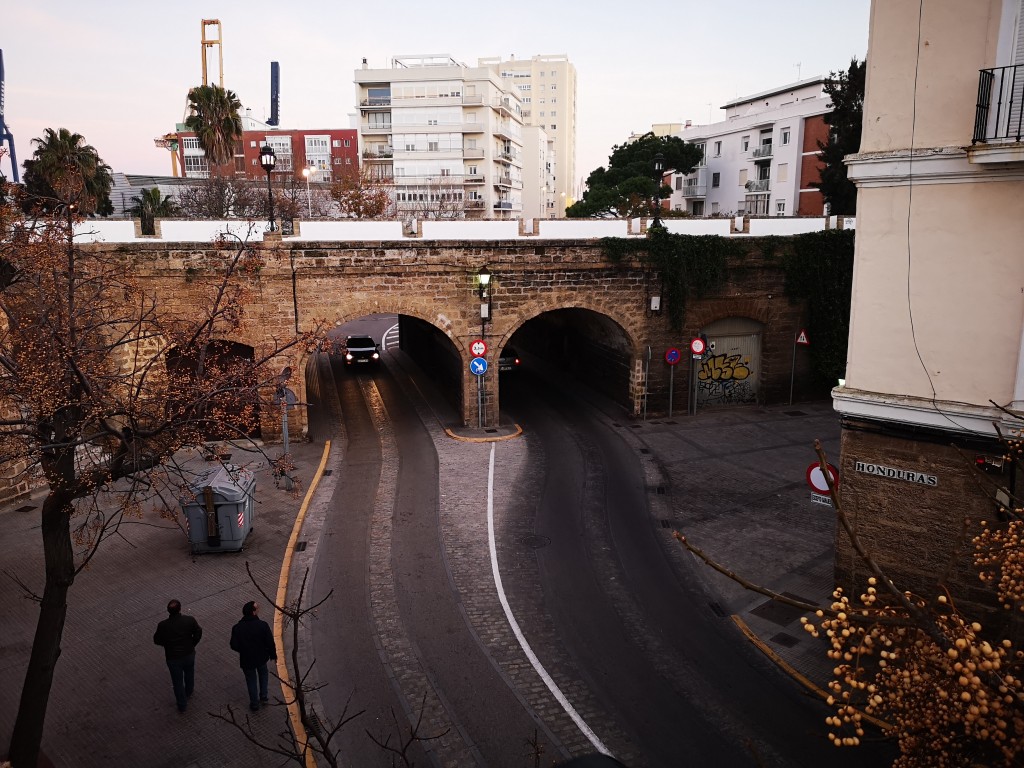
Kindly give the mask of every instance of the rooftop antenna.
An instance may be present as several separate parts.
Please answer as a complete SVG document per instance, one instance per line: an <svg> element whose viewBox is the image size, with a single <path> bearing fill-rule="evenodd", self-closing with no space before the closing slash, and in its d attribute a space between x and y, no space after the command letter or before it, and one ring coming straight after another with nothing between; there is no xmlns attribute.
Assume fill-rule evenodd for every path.
<svg viewBox="0 0 1024 768"><path fill-rule="evenodd" d="M207 48L217 45L218 61L219 86L223 89L223 62L222 39L222 28L220 20L214 19L201 19L201 26L202 75L202 85L208 85L207 56ZM207 38L207 27L216 25L217 31L217 38Z"/></svg>
<svg viewBox="0 0 1024 768"><path fill-rule="evenodd" d="M2 48L0 50L0 157L4 153L3 144L5 141L7 145L7 151L10 155L12 170L12 176L14 183L19 183L19 173L13 136L9 130L5 121L4 113L5 91L5 83Z"/></svg>
<svg viewBox="0 0 1024 768"><path fill-rule="evenodd" d="M801 62L798 62L794 65L797 69L797 79L799 82L801 75Z"/></svg>

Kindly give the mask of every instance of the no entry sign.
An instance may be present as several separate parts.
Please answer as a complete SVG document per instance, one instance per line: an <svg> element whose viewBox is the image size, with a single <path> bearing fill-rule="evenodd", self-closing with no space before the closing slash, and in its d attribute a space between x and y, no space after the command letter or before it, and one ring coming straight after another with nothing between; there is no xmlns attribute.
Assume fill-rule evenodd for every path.
<svg viewBox="0 0 1024 768"><path fill-rule="evenodd" d="M830 495L830 491L824 474L822 470L820 462L814 462L808 468L806 474L808 484L813 492L823 495ZM826 465L833 485L836 486L839 482L839 476L838 471L832 464Z"/></svg>

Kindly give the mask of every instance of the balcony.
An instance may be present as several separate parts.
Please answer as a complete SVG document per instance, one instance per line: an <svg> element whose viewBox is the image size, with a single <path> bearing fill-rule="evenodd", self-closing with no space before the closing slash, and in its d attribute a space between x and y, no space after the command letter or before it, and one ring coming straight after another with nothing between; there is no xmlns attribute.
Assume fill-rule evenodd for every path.
<svg viewBox="0 0 1024 768"><path fill-rule="evenodd" d="M467 159L483 159L485 155L483 148L463 148L463 157Z"/></svg>
<svg viewBox="0 0 1024 768"><path fill-rule="evenodd" d="M495 185L500 186L512 187L512 181L511 177L507 176L498 176L495 180Z"/></svg>
<svg viewBox="0 0 1024 768"><path fill-rule="evenodd" d="M484 176L475 174L471 174L464 177L464 184L484 184Z"/></svg>
<svg viewBox="0 0 1024 768"><path fill-rule="evenodd" d="M392 129L392 124L389 122L382 124L366 124L361 126L361 132L366 135L385 134L391 133Z"/></svg>
<svg viewBox="0 0 1024 768"><path fill-rule="evenodd" d="M369 98L367 99L363 99L360 103L360 107L363 109L369 109L382 108L391 106L391 98Z"/></svg>
<svg viewBox="0 0 1024 768"><path fill-rule="evenodd" d="M503 210L512 211L512 203L509 201L498 201L494 203L494 210Z"/></svg>
<svg viewBox="0 0 1024 768"><path fill-rule="evenodd" d="M393 148L389 146L385 147L377 148L368 148L363 150L362 155L363 159L370 160L380 160L393 158Z"/></svg>
<svg viewBox="0 0 1024 768"><path fill-rule="evenodd" d="M481 199L469 199L464 202L465 209L470 210L479 210L485 208L485 201Z"/></svg>
<svg viewBox="0 0 1024 768"><path fill-rule="evenodd" d="M705 197L707 188L706 184L685 184L680 191L683 197Z"/></svg>
<svg viewBox="0 0 1024 768"><path fill-rule="evenodd" d="M770 192L770 179L760 179L756 180L746 181L745 188L748 193L766 193Z"/></svg>
<svg viewBox="0 0 1024 768"><path fill-rule="evenodd" d="M464 95L461 102L465 105L483 105L484 101L483 96L473 95Z"/></svg>
<svg viewBox="0 0 1024 768"><path fill-rule="evenodd" d="M754 148L752 152L752 156L755 161L762 160L766 160L771 158L773 154L773 145L769 143L767 144L763 144Z"/></svg>
<svg viewBox="0 0 1024 768"><path fill-rule="evenodd" d="M968 156L970 163L1024 162L1024 76L1024 64L980 70L974 129Z"/></svg>

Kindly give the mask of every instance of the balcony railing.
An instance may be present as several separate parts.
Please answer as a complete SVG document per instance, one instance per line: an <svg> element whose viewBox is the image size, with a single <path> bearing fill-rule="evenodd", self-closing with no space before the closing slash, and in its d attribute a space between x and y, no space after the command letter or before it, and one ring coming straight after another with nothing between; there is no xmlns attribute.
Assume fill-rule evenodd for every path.
<svg viewBox="0 0 1024 768"><path fill-rule="evenodd" d="M512 203L509 201L498 201L494 203L494 210L512 210Z"/></svg>
<svg viewBox="0 0 1024 768"><path fill-rule="evenodd" d="M684 197L701 197L706 196L706 191L707 187L706 184L687 184L682 187L681 192Z"/></svg>
<svg viewBox="0 0 1024 768"><path fill-rule="evenodd" d="M469 184L482 184L484 181L484 176L475 174L471 174L464 177L464 183Z"/></svg>
<svg viewBox="0 0 1024 768"><path fill-rule="evenodd" d="M387 147L380 149L364 149L362 155L364 159L372 160L389 159L393 157L393 147Z"/></svg>
<svg viewBox="0 0 1024 768"><path fill-rule="evenodd" d="M773 144L762 144L762 145L755 147L752 153L752 156L755 160L760 159L766 159L772 157L773 153Z"/></svg>
<svg viewBox="0 0 1024 768"><path fill-rule="evenodd" d="M464 203L465 209L483 209L485 206L485 201L482 199L467 199Z"/></svg>
<svg viewBox="0 0 1024 768"><path fill-rule="evenodd" d="M480 159L484 158L484 150L481 148L463 148L463 157L470 159Z"/></svg>
<svg viewBox="0 0 1024 768"><path fill-rule="evenodd" d="M497 185L504 186L512 186L512 181L511 177L507 176L498 176L495 182Z"/></svg>
<svg viewBox="0 0 1024 768"><path fill-rule="evenodd" d="M369 134L390 133L392 130L392 123L386 123L384 124L366 124L362 126L362 132L365 134Z"/></svg>
<svg viewBox="0 0 1024 768"><path fill-rule="evenodd" d="M360 106L369 108L382 107L386 107L391 105L391 98L376 97L378 98L372 98L364 99L360 102Z"/></svg>
<svg viewBox="0 0 1024 768"><path fill-rule="evenodd" d="M759 179L757 180L751 180L746 182L745 187L746 191L750 193L762 193L770 191L770 179Z"/></svg>
<svg viewBox="0 0 1024 768"><path fill-rule="evenodd" d="M465 105L482 105L484 101L483 96L477 95L464 95L461 102Z"/></svg>
<svg viewBox="0 0 1024 768"><path fill-rule="evenodd" d="M1020 142L1024 136L1024 64L980 70L975 122L972 144L1002 140Z"/></svg>

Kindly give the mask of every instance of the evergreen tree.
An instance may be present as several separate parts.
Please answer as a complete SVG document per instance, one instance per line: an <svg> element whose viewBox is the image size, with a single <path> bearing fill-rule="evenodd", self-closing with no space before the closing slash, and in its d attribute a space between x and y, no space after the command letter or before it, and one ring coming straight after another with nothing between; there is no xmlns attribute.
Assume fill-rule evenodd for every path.
<svg viewBox="0 0 1024 768"><path fill-rule="evenodd" d="M821 181L812 183L814 187L820 189L833 215L851 215L856 213L856 186L848 178L844 157L859 152L861 139L866 68L866 61L859 61L854 56L847 71L832 72L824 85L825 92L830 98L834 109L823 117L830 130L827 143L818 142L819 156L823 164L820 173Z"/></svg>

